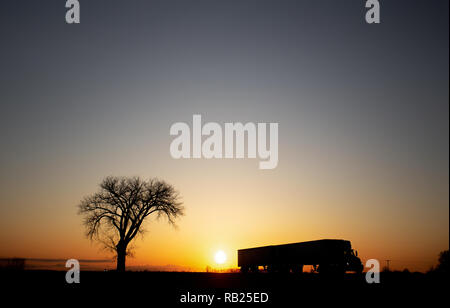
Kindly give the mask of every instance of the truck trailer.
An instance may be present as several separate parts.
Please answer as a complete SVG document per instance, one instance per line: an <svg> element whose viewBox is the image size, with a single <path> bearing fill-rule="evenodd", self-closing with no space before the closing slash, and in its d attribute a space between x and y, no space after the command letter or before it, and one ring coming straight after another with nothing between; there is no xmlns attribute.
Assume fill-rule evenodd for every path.
<svg viewBox="0 0 450 308"><path fill-rule="evenodd" d="M319 240L279 245L274 245L244 249L238 250L238 265L242 273L251 272L258 272L260 267L269 272L286 272L303 273L303 265L312 265L320 274L329 273L344 273L348 271L362 272L363 268L362 262L358 257L358 253L352 249L350 241L339 239L323 239Z"/></svg>

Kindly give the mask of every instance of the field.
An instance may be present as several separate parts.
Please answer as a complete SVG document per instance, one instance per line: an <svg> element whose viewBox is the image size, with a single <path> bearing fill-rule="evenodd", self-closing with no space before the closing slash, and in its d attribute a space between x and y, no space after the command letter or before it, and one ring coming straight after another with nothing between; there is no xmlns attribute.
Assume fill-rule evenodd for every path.
<svg viewBox="0 0 450 308"><path fill-rule="evenodd" d="M444 290L449 287L446 277L429 274L398 272L381 273L381 284L367 284L363 275L359 276L349 274L339 279L324 279L316 274L273 274L207 273L173 272L127 272L123 273L109 272L80 272L80 284L66 284L64 271L4 271L0 273L2 280L2 291L10 290L25 294L34 294L33 298L53 298L57 295L62 295L72 301L105 304L109 302L115 304L119 301L125 301L129 304L147 302L149 307L156 303L158 307L172 305L230 306L248 304L267 306L278 306L282 304L323 303L341 303L359 306L362 302L383 304L387 301L402 304L419 300L435 300L444 295Z"/></svg>

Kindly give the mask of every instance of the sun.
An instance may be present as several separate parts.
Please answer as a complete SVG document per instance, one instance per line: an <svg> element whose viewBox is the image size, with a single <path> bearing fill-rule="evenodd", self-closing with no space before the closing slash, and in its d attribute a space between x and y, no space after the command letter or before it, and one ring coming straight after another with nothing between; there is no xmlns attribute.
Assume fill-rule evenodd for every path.
<svg viewBox="0 0 450 308"><path fill-rule="evenodd" d="M227 257L224 251L222 250L218 250L220 251L217 251L214 258L216 263L219 264L224 264L227 259Z"/></svg>

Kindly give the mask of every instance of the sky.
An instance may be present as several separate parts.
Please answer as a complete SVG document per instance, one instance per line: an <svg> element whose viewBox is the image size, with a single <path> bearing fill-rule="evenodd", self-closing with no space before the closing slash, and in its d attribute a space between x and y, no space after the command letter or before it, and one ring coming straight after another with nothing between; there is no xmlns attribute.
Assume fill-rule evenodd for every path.
<svg viewBox="0 0 450 308"><path fill-rule="evenodd" d="M146 223L147 234L135 242L135 257L127 259L127 265L200 270L215 265L214 252L224 250L228 259L221 267L236 267L237 249L326 238L340 238L350 240L362 259L391 260L391 268L425 271L437 262L438 253L449 247L449 84L448 1L381 1L381 24L366 24L364 1L338 1L196 1L81 1L81 24L66 24L64 1L43 1L5 0L0 5L0 256L45 259L104 259L111 256L85 237L81 218L77 213L77 205L84 196L97 192L100 181L109 175L164 179L178 189L187 212L174 229L166 221L152 218ZM171 124L178 122L192 123L192 115L201 113L203 122L279 123L279 165L273 170L258 170L258 159L173 159L169 153Z"/></svg>

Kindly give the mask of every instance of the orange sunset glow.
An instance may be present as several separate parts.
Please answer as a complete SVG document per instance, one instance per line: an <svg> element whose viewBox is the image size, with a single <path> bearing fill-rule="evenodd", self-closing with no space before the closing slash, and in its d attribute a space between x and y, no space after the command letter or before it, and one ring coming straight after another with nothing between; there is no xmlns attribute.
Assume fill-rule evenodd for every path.
<svg viewBox="0 0 450 308"><path fill-rule="evenodd" d="M136 240L135 257L127 260L128 266L159 267L163 269L204 270L206 266L217 267L213 254L221 249L228 257L221 267L237 267L236 251L241 248L325 238L337 238L350 239L362 258L392 259L391 267L401 269L406 268L423 271L435 263L437 254L446 244L449 235L445 233L447 217L421 207L427 196L439 202L438 195L433 193L433 186L424 191L415 184L400 178L387 182L377 178L384 170L372 170L369 166L361 170L350 170L343 180L317 170L329 169L331 162L322 161L316 168L293 164L289 168L282 160L278 169L268 175L255 168L253 161L173 161L167 159L167 168L161 162L143 174L157 174L174 184L181 194L187 214L179 220L175 229L163 220L150 219L146 225L147 232L144 237ZM75 206L81 197L95 190L100 178L90 175L91 169L79 175L78 184L67 187L67 182L76 180L63 175L80 173L71 166L65 166L62 174L43 161L46 171L45 181L31 181L21 188L21 195L17 196L13 189L2 192L3 198L8 198L8 208L3 208L1 240L2 255L32 258L53 258L104 259L110 256L84 237L84 231ZM145 165L145 161L135 160L119 171L130 174ZM102 165L96 165L96 169L106 171L112 162L105 161ZM385 196L371 194L375 186L378 191L386 191ZM365 172L370 172L374 178L364 179ZM289 157L289 148L283 150L285 157ZM179 175L175 175L174 168L180 170ZM413 195L404 194L408 189ZM412 208L408 213L405 207ZM195 180L190 176L195 174Z"/></svg>

